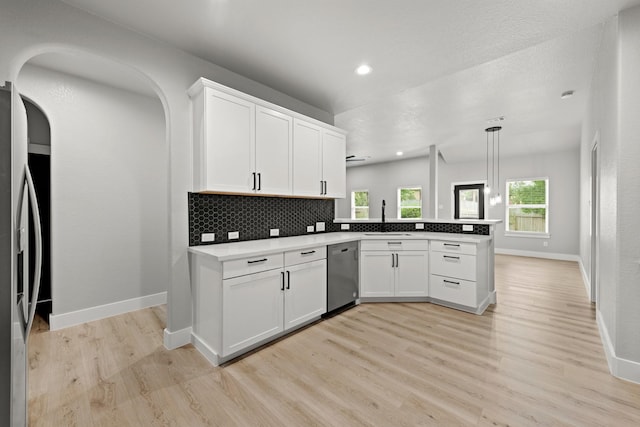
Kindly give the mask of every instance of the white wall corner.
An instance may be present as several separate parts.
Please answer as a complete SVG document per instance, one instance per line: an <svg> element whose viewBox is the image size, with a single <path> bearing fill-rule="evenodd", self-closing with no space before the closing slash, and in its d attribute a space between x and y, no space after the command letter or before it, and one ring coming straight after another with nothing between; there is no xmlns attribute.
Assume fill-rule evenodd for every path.
<svg viewBox="0 0 640 427"><path fill-rule="evenodd" d="M164 331L164 337L163 339L165 348L169 350L177 349L178 348L191 343L192 327L188 327L186 328L172 332L165 328Z"/></svg>
<svg viewBox="0 0 640 427"><path fill-rule="evenodd" d="M112 303L75 311L61 314L50 314L50 330L54 331L73 326L118 315L134 311L159 305L166 304L167 300L167 291L159 293L145 296Z"/></svg>
<svg viewBox="0 0 640 427"><path fill-rule="evenodd" d="M640 363L617 357L606 326L602 317L600 310L597 310L596 318L598 327L603 345L609 368L611 374L616 377L631 382L640 384Z"/></svg>

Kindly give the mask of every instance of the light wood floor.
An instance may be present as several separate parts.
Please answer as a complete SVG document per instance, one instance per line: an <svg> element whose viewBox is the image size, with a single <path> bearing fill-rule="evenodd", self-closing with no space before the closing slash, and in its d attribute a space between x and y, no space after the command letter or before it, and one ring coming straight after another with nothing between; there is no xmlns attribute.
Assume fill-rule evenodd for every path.
<svg viewBox="0 0 640 427"><path fill-rule="evenodd" d="M169 352L161 345L166 308L156 307L55 332L44 331L42 323L37 324L30 341L30 425L35 426L321 426L510 425L640 426L640 386L616 379L609 374L591 305L587 301L577 263L497 255L496 276L499 302L480 317L430 304L402 303L361 305L338 316L319 323L222 368L214 368L191 346Z"/></svg>

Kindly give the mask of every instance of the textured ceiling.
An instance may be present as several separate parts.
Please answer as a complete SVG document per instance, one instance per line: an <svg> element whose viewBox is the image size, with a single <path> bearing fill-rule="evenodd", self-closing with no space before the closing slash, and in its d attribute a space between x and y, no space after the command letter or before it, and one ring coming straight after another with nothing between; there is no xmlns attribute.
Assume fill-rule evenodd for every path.
<svg viewBox="0 0 640 427"><path fill-rule="evenodd" d="M627 7L640 4L640 0L400 0L396 1L364 0L192 0L185 2L165 0L63 0L69 4L168 43L336 115L336 124L349 130L348 153L371 156L371 161L389 160L398 149L410 156L424 153L430 143L439 145L447 162L471 159L478 153L464 147L483 141L487 118L504 115L505 152L515 154L530 150L549 150L577 144L585 102L603 23ZM373 66L373 73L361 78L352 72L363 61ZM559 94L569 88L577 91L573 98L560 103Z"/></svg>

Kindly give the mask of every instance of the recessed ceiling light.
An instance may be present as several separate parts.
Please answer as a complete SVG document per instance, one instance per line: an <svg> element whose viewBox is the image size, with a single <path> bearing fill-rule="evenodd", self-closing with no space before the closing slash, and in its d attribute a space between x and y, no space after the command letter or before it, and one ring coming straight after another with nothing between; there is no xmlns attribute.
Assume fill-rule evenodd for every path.
<svg viewBox="0 0 640 427"><path fill-rule="evenodd" d="M401 151L399 151L397 152L396 153L397 156L402 156L403 154L403 152Z"/></svg>
<svg viewBox="0 0 640 427"><path fill-rule="evenodd" d="M359 66L355 71L358 75L366 75L370 73L371 73L372 69L369 65L365 64L363 64Z"/></svg>
<svg viewBox="0 0 640 427"><path fill-rule="evenodd" d="M561 94L561 99L566 99L572 97L574 95L574 91L573 90L569 90L564 92Z"/></svg>

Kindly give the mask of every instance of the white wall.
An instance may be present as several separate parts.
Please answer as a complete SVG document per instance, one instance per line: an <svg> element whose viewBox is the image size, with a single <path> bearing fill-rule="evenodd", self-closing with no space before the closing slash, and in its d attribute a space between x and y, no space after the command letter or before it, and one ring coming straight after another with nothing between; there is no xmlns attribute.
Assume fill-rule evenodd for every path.
<svg viewBox="0 0 640 427"><path fill-rule="evenodd" d="M423 216L428 216L426 198L428 194L429 161L428 157L418 157L391 162L378 163L348 168L346 176L347 197L343 199L338 199L336 203L336 217L343 218L350 218L351 191L360 190L369 190L370 218L380 218L382 199L386 201L386 218L397 218L397 188L407 186L422 186L423 192Z"/></svg>
<svg viewBox="0 0 640 427"><path fill-rule="evenodd" d="M549 208L548 212L549 224L549 239L505 236L505 204L489 208L490 218L498 218L504 221L495 228L495 248L503 250L526 251L576 256L579 254L580 194L580 165L579 146L572 150L530 155L522 157L500 159L500 165L501 195L505 195L505 180L545 177L549 178ZM549 246L544 246L545 241Z"/></svg>
<svg viewBox="0 0 640 427"><path fill-rule="evenodd" d="M590 275L591 257L590 207L591 203L591 152L594 140L598 134L600 174L600 207L599 211L600 223L599 250L600 255L599 270L600 287L598 308L611 337L612 345L616 345L616 314L617 296L616 283L618 251L617 247L618 231L617 207L618 143L618 21L617 16L606 24L595 68L586 120L583 123L581 147L581 203L580 254L585 271Z"/></svg>
<svg viewBox="0 0 640 427"><path fill-rule="evenodd" d="M594 139L599 143L599 190L600 194L599 215L600 226L597 247L599 255L598 266L599 289L597 303L598 320L611 371L615 375L640 383L640 286L640 240L636 231L640 209L640 196L638 192L640 149L640 122L637 115L640 110L640 23L640 6L623 11L607 23L596 63L596 69L590 93L589 106L583 127L581 146L581 184L582 206L580 255L589 273L591 247L590 242L590 155Z"/></svg>
<svg viewBox="0 0 640 427"><path fill-rule="evenodd" d="M640 240L636 230L640 208L640 194L638 185L640 181L640 121L638 117L640 109L640 6L621 13L619 23L620 45L620 63L619 86L620 90L619 111L619 166L617 191L618 197L618 220L619 264L617 320L617 344L616 353L621 358L640 362L640 285ZM640 383L640 365L638 365L637 379Z"/></svg>
<svg viewBox="0 0 640 427"><path fill-rule="evenodd" d="M167 340L171 340L172 333L178 333L178 341L165 343L172 347L188 341L188 329L191 325L191 295L188 268L188 222L186 194L190 189L191 175L191 162L190 103L186 91L201 76L331 124L333 118L329 114L281 93L179 50L169 45L128 30L55 0L4 0L0 17L0 81L16 81L22 65L35 55L46 52L61 51L90 54L125 65L148 81L160 98L165 112L167 141L170 151L169 180L169 230L171 278L168 293Z"/></svg>
<svg viewBox="0 0 640 427"><path fill-rule="evenodd" d="M496 248L506 250L527 251L574 256L579 254L579 234L580 166L579 147L572 150L541 154L536 154L514 158L502 158L500 162L501 194L505 194L504 181L508 179L549 177L549 225L550 237L547 239L504 236L504 223L496 226L495 234ZM347 168L347 193L356 190L368 189L370 194L371 217L380 217L381 199L386 199L388 217L395 217L396 207L396 191L399 186L417 184L422 185L424 192L423 197L433 197L428 191L429 164L426 157ZM473 162L457 163L446 163L439 161L438 195L439 219L453 218L452 203L452 183L486 181L486 170L485 159ZM504 204L494 207L490 207L487 200L485 207L486 219L505 219ZM337 201L336 216L346 218L350 217L350 198ZM426 209L427 203L425 198L423 205ZM543 246L543 241L547 242L548 246ZM428 218L434 215L423 215Z"/></svg>
<svg viewBox="0 0 640 427"><path fill-rule="evenodd" d="M21 71L18 84L23 93L42 108L47 115L51 126L52 238L52 295L54 316L167 291L169 279L169 246L167 228L168 148L166 144L164 112L158 98L149 98L68 75L27 65Z"/></svg>

